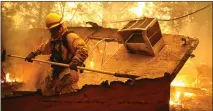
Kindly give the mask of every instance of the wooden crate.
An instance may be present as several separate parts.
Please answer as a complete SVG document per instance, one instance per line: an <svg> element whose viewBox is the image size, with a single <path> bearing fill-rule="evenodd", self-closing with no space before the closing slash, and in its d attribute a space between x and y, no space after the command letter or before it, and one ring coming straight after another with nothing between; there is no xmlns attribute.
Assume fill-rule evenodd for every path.
<svg viewBox="0 0 213 111"><path fill-rule="evenodd" d="M144 52L150 54L148 55L156 56L157 54L162 48L165 45L163 40L162 35L159 24L156 18L147 18L145 17L139 20L135 20L131 21L122 28L123 29L118 30L119 38L125 46L128 51L132 53L135 53L144 54Z"/></svg>

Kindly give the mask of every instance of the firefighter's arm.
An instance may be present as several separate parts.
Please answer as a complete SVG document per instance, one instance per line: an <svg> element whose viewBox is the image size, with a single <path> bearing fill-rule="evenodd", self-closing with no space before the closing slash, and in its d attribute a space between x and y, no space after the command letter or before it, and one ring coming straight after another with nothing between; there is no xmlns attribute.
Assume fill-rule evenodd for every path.
<svg viewBox="0 0 213 111"><path fill-rule="evenodd" d="M44 42L33 51L34 54L37 55L43 54L46 55L51 54L51 51L50 40L48 40Z"/></svg>
<svg viewBox="0 0 213 111"><path fill-rule="evenodd" d="M49 40L43 43L39 46L33 51L25 58L25 61L32 62L33 62L32 59L33 57L34 59L37 55L44 54L46 55L51 53L50 41Z"/></svg>
<svg viewBox="0 0 213 111"><path fill-rule="evenodd" d="M68 34L67 38L69 47L74 53L75 54L73 58L72 59L70 64L73 65L73 64L75 65L79 65L79 66L83 64L83 62L87 59L88 55L88 52L86 44L83 39L81 39L78 35L74 33L69 33L71 34Z"/></svg>

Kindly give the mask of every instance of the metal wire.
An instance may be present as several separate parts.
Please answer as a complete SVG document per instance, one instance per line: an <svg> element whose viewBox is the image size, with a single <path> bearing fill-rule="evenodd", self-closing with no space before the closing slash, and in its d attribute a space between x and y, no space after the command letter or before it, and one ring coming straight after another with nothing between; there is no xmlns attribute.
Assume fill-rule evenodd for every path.
<svg viewBox="0 0 213 111"><path fill-rule="evenodd" d="M160 21L171 21L180 19L188 16L194 14L203 10L213 5L211 4L210 4L206 6L193 12L187 14L182 16L170 19L157 19ZM140 19L142 18L133 18L135 19L131 19L119 21L106 22L109 23L115 23L126 22L134 20Z"/></svg>
<svg viewBox="0 0 213 111"><path fill-rule="evenodd" d="M101 67L103 65L106 53L106 42L105 42L103 54L102 58Z"/></svg>
<svg viewBox="0 0 213 111"><path fill-rule="evenodd" d="M105 64L118 52L122 45L121 45L115 53L107 60L103 63L100 69L102 69Z"/></svg>
<svg viewBox="0 0 213 111"><path fill-rule="evenodd" d="M89 53L88 55L90 55L93 51L98 45L99 44L104 41L105 41L105 39L101 39L103 40L98 41L93 47Z"/></svg>
<svg viewBox="0 0 213 111"><path fill-rule="evenodd" d="M195 11L182 16L170 19L157 19L160 21L171 21L180 19L191 15L203 10L213 5L211 4L209 5L208 5L202 8Z"/></svg>

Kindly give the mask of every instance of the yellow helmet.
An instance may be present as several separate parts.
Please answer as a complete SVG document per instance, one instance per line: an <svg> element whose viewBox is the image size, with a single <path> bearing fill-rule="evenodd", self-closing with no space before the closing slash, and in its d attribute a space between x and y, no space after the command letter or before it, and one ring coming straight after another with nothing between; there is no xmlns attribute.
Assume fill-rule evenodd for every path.
<svg viewBox="0 0 213 111"><path fill-rule="evenodd" d="M50 13L46 16L45 21L46 27L49 29L53 28L63 23L64 22L62 17L59 15L55 13Z"/></svg>

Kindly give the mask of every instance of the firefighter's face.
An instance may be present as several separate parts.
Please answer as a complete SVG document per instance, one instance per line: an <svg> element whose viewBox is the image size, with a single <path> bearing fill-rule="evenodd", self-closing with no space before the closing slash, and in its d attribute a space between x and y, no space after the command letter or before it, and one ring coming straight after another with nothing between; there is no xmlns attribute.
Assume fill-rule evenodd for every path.
<svg viewBox="0 0 213 111"><path fill-rule="evenodd" d="M58 37L56 36L60 35L62 28L60 24L59 26L49 29L50 32L53 37Z"/></svg>

